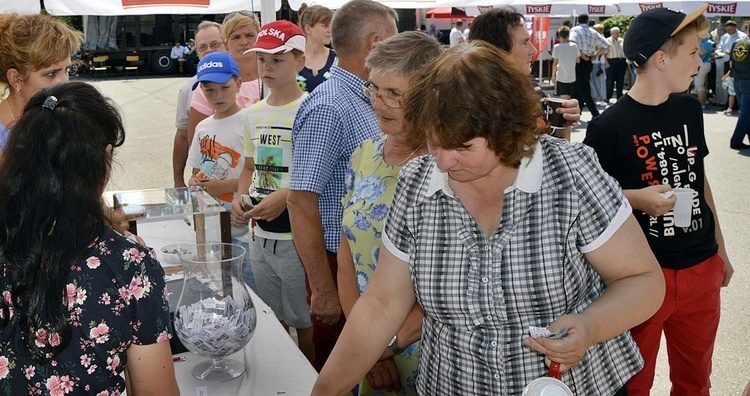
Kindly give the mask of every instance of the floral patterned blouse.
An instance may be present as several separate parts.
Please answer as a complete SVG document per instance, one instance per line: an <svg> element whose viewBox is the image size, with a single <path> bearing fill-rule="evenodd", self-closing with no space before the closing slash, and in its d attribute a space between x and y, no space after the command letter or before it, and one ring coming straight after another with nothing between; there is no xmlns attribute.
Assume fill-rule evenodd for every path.
<svg viewBox="0 0 750 396"><path fill-rule="evenodd" d="M170 323L163 270L153 251L129 240L108 228L102 235L92 242L86 259L74 264L66 286L69 317L72 332L70 342L61 353L40 365L32 360L23 349L22 334L13 324L13 314L11 305L11 324L2 330L0 341L0 395L45 395L60 396L68 394L119 395L125 391L125 381L121 374L127 363L126 351L131 344L146 345L168 341L171 337ZM36 343L40 348L55 346L61 341L59 334L40 328L35 331ZM6 301L11 302L10 285L6 277L7 266L3 265L0 289Z"/></svg>
<svg viewBox="0 0 750 396"><path fill-rule="evenodd" d="M383 157L383 149L387 136L377 139L364 141L353 153L345 180L347 191L342 200L344 210L343 214L342 227L351 251L356 273L356 282L361 294L364 291L373 275L377 262L383 225L393 199L400 167L386 164ZM375 392L364 378L360 383L359 396L387 395L392 394L416 395L416 384L421 342L417 341L406 348L403 353L394 357L402 382L401 393L389 393L383 390Z"/></svg>

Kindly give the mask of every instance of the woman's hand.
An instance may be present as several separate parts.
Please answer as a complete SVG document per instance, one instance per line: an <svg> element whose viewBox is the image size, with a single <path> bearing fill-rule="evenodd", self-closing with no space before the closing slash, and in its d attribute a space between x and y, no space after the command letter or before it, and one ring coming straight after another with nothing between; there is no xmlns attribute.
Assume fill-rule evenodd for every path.
<svg viewBox="0 0 750 396"><path fill-rule="evenodd" d="M271 221L277 218L286 208L286 196L285 191L281 190L272 193L266 197L252 209L246 213L246 215L255 219L266 221Z"/></svg>
<svg viewBox="0 0 750 396"><path fill-rule="evenodd" d="M568 333L566 337L561 339L552 339L544 337L536 339L529 337L523 338L523 344L545 356L545 362L549 367L552 361L560 363L560 372L565 372L580 362L583 358L586 352L592 344L592 334L595 334L595 330L591 328L594 324L586 320L585 316L574 314L569 314L559 318L548 326L549 332L554 332L560 329L566 328Z"/></svg>
<svg viewBox="0 0 750 396"><path fill-rule="evenodd" d="M145 213L139 213L125 214L121 208L114 209L102 202L106 221L110 227L121 234L125 235L129 230L129 221L145 216Z"/></svg>

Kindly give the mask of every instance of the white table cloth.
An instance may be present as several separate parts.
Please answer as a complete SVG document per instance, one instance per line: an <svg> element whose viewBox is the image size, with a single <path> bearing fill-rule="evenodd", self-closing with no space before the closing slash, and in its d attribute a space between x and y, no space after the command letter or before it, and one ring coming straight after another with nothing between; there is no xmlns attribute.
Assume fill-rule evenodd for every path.
<svg viewBox="0 0 750 396"><path fill-rule="evenodd" d="M218 396L241 395L255 396L298 395L309 395L317 376L316 372L278 321L271 310L255 293L250 290L258 315L256 331L249 343L242 351L229 357L245 363L246 371L242 377L228 382L220 383L211 383L195 379L190 372L195 364L206 358L201 357L188 352L177 355L186 357L185 361L175 363L175 372L182 395Z"/></svg>
<svg viewBox="0 0 750 396"><path fill-rule="evenodd" d="M175 363L175 373L182 395L193 396L225 396L246 395L250 396L309 395L317 377L317 373L276 318L269 306L248 288L257 310L257 324L255 333L245 348L229 357L245 364L246 370L243 376L234 380L222 383L215 383L197 380L192 376L191 371L196 363L209 359L188 352L177 355L186 359ZM146 222L138 224L138 232L147 244L158 252L160 247L172 243L195 243L195 237L191 227L181 220L169 220L161 222ZM212 233L208 223L207 238L210 242ZM170 298L172 304L176 303L176 298Z"/></svg>

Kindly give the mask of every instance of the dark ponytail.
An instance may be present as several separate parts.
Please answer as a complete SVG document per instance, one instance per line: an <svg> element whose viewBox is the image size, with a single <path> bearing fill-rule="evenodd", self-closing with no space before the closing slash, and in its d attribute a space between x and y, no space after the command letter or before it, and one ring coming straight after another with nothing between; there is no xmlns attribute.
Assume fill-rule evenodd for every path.
<svg viewBox="0 0 750 396"><path fill-rule="evenodd" d="M110 173L111 157L108 147L118 147L123 144L125 135L121 118L113 104L91 85L81 82L70 82L42 89L30 99L22 115L12 129L0 166L0 260L3 282L10 291L13 317L8 302L0 298L1 330L13 325L25 333L25 349L33 359L40 361L53 357L63 349L69 341L70 328L66 287L71 267L87 253L92 242L104 232L105 218L100 198Z"/></svg>

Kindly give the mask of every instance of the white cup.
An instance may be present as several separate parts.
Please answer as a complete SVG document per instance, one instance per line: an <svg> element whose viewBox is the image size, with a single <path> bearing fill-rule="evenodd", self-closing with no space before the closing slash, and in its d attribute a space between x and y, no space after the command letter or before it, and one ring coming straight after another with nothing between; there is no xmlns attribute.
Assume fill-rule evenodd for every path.
<svg viewBox="0 0 750 396"><path fill-rule="evenodd" d="M551 377L543 377L535 380L528 384L524 389L522 396L574 396L573 393L567 385L561 381Z"/></svg>
<svg viewBox="0 0 750 396"><path fill-rule="evenodd" d="M673 189L676 201L673 211L674 215L674 223L676 227L689 227L691 223L692 204L694 192L694 190L687 188L675 188Z"/></svg>

